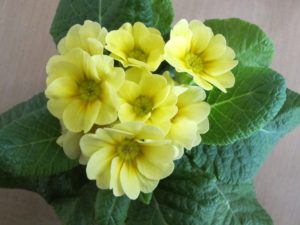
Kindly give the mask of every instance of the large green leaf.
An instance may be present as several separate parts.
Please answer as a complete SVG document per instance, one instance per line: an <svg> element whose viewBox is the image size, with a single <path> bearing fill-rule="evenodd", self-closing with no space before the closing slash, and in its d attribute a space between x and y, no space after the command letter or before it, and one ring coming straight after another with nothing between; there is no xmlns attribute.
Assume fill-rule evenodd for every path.
<svg viewBox="0 0 300 225"><path fill-rule="evenodd" d="M235 18L222 20L218 19L206 20L205 24L211 27L215 34L219 33L225 36L226 39L229 46L234 49L240 64L245 66L260 67L267 67L271 64L274 52L274 46L272 42L264 32L257 26L248 22Z"/></svg>
<svg viewBox="0 0 300 225"><path fill-rule="evenodd" d="M39 194L43 197L50 203L54 200L63 197L72 196L76 195L84 184L88 182L85 174L85 170L82 166L78 166L66 172L50 176L43 176L39 177L31 176L27 177L21 176L17 176L0 170L0 188L20 189L24 189L30 191L35 192Z"/></svg>
<svg viewBox="0 0 300 225"><path fill-rule="evenodd" d="M210 126L209 132L202 136L205 144L215 144L219 145L230 144L240 139L249 137L253 132L261 128L278 113L284 102L286 95L285 81L281 75L270 69L265 68L243 67L238 67L235 71L236 83L234 87L228 90L228 93L224 93L216 89L212 90L209 94L207 101L211 106L211 112L209 116Z"/></svg>
<svg viewBox="0 0 300 225"><path fill-rule="evenodd" d="M56 145L56 140L61 134L59 121L49 114L46 105L46 99L43 94L39 94L28 101L17 106L0 116L0 169L15 174L26 176L50 175L68 170L77 165L77 162L73 160L69 160L65 155L60 146Z"/></svg>
<svg viewBox="0 0 300 225"><path fill-rule="evenodd" d="M250 182L262 165L265 159L273 148L274 146L281 137L300 124L300 95L290 90L287 90L287 97L283 106L274 119L270 121L267 125L256 132L248 138L240 140L230 145L221 146L211 145L200 145L196 147L188 153L193 159L196 164L205 171L215 175L219 181L235 184L236 183L241 183Z"/></svg>
<svg viewBox="0 0 300 225"><path fill-rule="evenodd" d="M77 196L66 197L57 199L51 203L53 206L58 216L62 221L64 225L94 225L94 219L95 211L94 209L97 192L97 188L94 182L85 185Z"/></svg>
<svg viewBox="0 0 300 225"><path fill-rule="evenodd" d="M102 225L123 225L127 216L128 206L129 208L130 200L126 197L115 197L110 190L105 191L97 189L95 182L90 182L84 186L78 195L62 197L55 200L51 202L56 212L62 221L64 225L81 225L85 224Z"/></svg>
<svg viewBox="0 0 300 225"><path fill-rule="evenodd" d="M257 202L254 190L252 184L244 184L234 185L218 183L215 188L218 190L219 194L222 199L219 203L214 217L211 218L209 225L272 225L273 223L271 218L258 202Z"/></svg>
<svg viewBox="0 0 300 225"><path fill-rule="evenodd" d="M178 168L183 167L182 163L187 164L187 162L181 161L178 166L174 174L160 183L159 187L155 191L151 205L145 205L139 202L133 202L131 205L126 225L197 225L201 224L210 225L272 225L272 220L255 199L255 195L252 184L232 185L218 182L210 175L200 170L195 171L195 165L184 165L185 171L178 171ZM190 166L193 167L194 172L190 172Z"/></svg>
<svg viewBox="0 0 300 225"><path fill-rule="evenodd" d="M99 190L96 197L95 208L95 224L104 225L123 225L127 217L127 214L130 203L130 200L125 196L119 197L115 197L112 192L111 190L101 191Z"/></svg>
<svg viewBox="0 0 300 225"><path fill-rule="evenodd" d="M50 31L56 44L58 43L61 38L65 36L70 27L76 24L82 24L87 19L98 22L109 30L116 29L120 27L123 23L128 22L132 23L138 21L142 22L149 26L153 26L159 29L164 34L169 32L173 17L173 10L171 0L164 0L160 1L156 0L60 0L58 8L52 24L51 31Z"/></svg>

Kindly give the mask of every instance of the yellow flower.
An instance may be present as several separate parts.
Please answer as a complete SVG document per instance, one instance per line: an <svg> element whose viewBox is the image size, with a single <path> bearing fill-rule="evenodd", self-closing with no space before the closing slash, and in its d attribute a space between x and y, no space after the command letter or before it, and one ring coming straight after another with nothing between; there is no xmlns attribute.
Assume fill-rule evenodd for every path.
<svg viewBox="0 0 300 225"><path fill-rule="evenodd" d="M122 68L115 68L112 57L102 55L92 56L80 49L74 49L65 55L53 56L49 61L47 65L47 74L48 72L46 95L49 100L47 105L50 112L56 117L62 120L64 124L69 131L77 133L82 131L87 132L92 128L93 124L103 125L113 123L117 118L117 112L119 105L119 98L116 92L124 82L124 72Z"/></svg>
<svg viewBox="0 0 300 225"><path fill-rule="evenodd" d="M87 166L87 174L88 178L97 182L97 186L101 189L113 189L114 196L120 196L125 193L130 199L135 199L139 196L140 192L149 193L153 191L160 180L170 175L174 168L173 160L175 156L176 152L171 142L166 140L164 135L157 127L145 125L143 123L133 122L128 123L123 123L116 125L112 128L108 128L98 129L95 134L87 134L81 139L80 144L83 152L89 159Z"/></svg>
<svg viewBox="0 0 300 225"><path fill-rule="evenodd" d="M81 154L81 150L79 144L80 140L84 134L83 132L73 133L75 132L68 131L65 127L61 121L62 132L61 136L58 137L57 141L56 141L58 145L62 147L65 154L71 159L79 159L80 164L86 165L85 164L87 163L87 159Z"/></svg>
<svg viewBox="0 0 300 225"><path fill-rule="evenodd" d="M172 125L169 133L167 137L171 139L181 149L185 148L189 150L193 147L200 144L201 140L200 134L206 133L209 127L208 120L208 116L210 112L210 105L204 101L206 96L202 88L195 86L188 86L186 87L178 86L173 87L178 94L177 108L178 106L178 112L172 119Z"/></svg>
<svg viewBox="0 0 300 225"><path fill-rule="evenodd" d="M119 30L112 31L107 35L106 40L107 44L106 49L112 53L111 56L122 63L124 67L132 66L135 67L144 68L150 71L155 71L163 60L164 45L164 41L160 33L157 29L151 28L147 28L143 23L137 22L133 25L127 23L123 24Z"/></svg>
<svg viewBox="0 0 300 225"><path fill-rule="evenodd" d="M165 59L179 72L186 72L192 75L195 82L200 86L206 90L210 90L215 86L224 92L226 92L226 88L230 88L234 85L235 79L231 71L238 63L235 59L235 53L231 48L227 46L225 38L221 34L214 35L211 29L203 24L201 21L194 20L189 23L183 19L176 24L172 30L170 40L166 43L165 50Z"/></svg>
<svg viewBox="0 0 300 225"><path fill-rule="evenodd" d="M151 74L150 72L137 68L132 68L126 71L126 79L123 85L118 92L122 100L118 115L121 122L138 121L145 122L146 124L158 126L161 129L167 134L171 125L170 119L177 113L176 100L177 102L177 96L171 92L171 84L170 86L164 76Z"/></svg>
<svg viewBox="0 0 300 225"><path fill-rule="evenodd" d="M107 34L107 30L106 29L101 27L99 23L87 20L86 20L83 25L75 24L77 25L72 26L65 37L61 39L58 45L58 50L60 54L65 54L71 50L75 48L80 48L92 55L102 54L105 44L105 39Z"/></svg>

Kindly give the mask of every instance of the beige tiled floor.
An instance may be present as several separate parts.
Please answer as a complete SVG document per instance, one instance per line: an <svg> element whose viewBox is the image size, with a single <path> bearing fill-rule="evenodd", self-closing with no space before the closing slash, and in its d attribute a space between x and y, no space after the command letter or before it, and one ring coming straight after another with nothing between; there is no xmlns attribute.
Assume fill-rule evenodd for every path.
<svg viewBox="0 0 300 225"><path fill-rule="evenodd" d="M48 33L58 0L0 0L0 112L4 111L17 103L27 99L44 89L45 67L48 57L55 53L55 48ZM300 0L294 0L199 0L174 0L177 20L183 17L190 19L195 18L199 19L235 17L239 17L261 25L274 41L277 49L277 53L274 59L273 67L285 76L288 87L300 92L300 76L299 72L300 48L299 40L300 36ZM258 175L255 183L259 200L272 216L276 225L300 225L300 160L299 141L300 127L283 140L279 144ZM0 190L0 225L55 225L59 223L50 207L38 196L24 191Z"/></svg>

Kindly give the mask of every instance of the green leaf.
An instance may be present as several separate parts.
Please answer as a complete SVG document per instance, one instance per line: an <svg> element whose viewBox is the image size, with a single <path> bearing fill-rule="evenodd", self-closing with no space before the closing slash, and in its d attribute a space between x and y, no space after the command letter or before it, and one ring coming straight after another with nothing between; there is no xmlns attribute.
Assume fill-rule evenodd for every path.
<svg viewBox="0 0 300 225"><path fill-rule="evenodd" d="M148 26L152 26L158 28L164 35L170 31L170 26L172 22L174 13L173 12L172 4L170 0L165 0L161 1L157 0L61 0L57 9L51 28L50 32L56 44L58 43L61 38L65 36L70 27L76 24L82 24L86 20L90 20L98 22L109 30L118 29L123 23L128 22L133 23L139 21L144 23Z"/></svg>
<svg viewBox="0 0 300 225"><path fill-rule="evenodd" d="M239 183L251 182L253 178L262 165L267 156L281 137L300 124L300 95L290 90L287 90L287 97L283 106L274 119L270 121L267 125L256 132L248 138L240 140L230 145L221 146L211 145L199 145L187 153L201 169L216 176L219 181L232 184Z"/></svg>
<svg viewBox="0 0 300 225"><path fill-rule="evenodd" d="M235 18L222 20L218 19L207 20L205 23L207 26L211 27L215 34L220 34L224 35L226 39L229 46L234 49L235 52L240 65L246 66L259 67L267 67L271 64L274 52L274 46L272 42L266 34L257 26L248 22Z"/></svg>
<svg viewBox="0 0 300 225"><path fill-rule="evenodd" d="M256 200L252 184L248 184L234 185L217 182L212 176L200 170L195 171L195 165L190 164L188 167L185 156L184 165L178 165L175 173L160 183L159 186L155 191L151 205L145 205L139 202L132 202L129 212L128 219L126 225L196 225L200 224L213 225L241 225L245 224L254 225L272 225L272 221L269 216ZM193 166L194 172L190 172L184 171L191 165Z"/></svg>
<svg viewBox="0 0 300 225"><path fill-rule="evenodd" d="M215 216L213 216L208 224L211 225L245 225L243 224L252 225L273 225L272 219L256 200L254 189L252 184L231 185L225 184L217 184L216 188L220 195L222 199L219 203L215 212Z"/></svg>
<svg viewBox="0 0 300 225"><path fill-rule="evenodd" d="M227 93L224 93L214 88L209 94L207 101L211 106L211 112L209 116L210 126L210 131L203 136L203 143L208 144L214 144L221 145L230 144L240 139L247 138L255 131L261 128L278 113L284 102L286 95L285 81L281 75L270 69L265 68L243 67L238 67L235 71L236 82L234 87L229 89Z"/></svg>
<svg viewBox="0 0 300 225"><path fill-rule="evenodd" d="M215 188L215 179L209 176L202 174L198 170L199 174L188 173L184 176L175 176L173 175L160 183L158 188L155 191L150 205L146 205L138 201L132 201L126 225L188 225L207 224L207 214L211 215L218 201L219 195Z"/></svg>
<svg viewBox="0 0 300 225"><path fill-rule="evenodd" d="M153 196L153 193L140 193L139 198L138 196L138 200L145 204L148 204L146 205L150 204Z"/></svg>
<svg viewBox="0 0 300 225"><path fill-rule="evenodd" d="M57 174L58 175L36 177L32 176L28 177L21 176L17 176L0 170L0 188L23 189L30 191L35 192L39 194L46 199L49 203L58 198L76 195L84 184L87 183L85 168L81 166L78 166L66 172Z"/></svg>
<svg viewBox="0 0 300 225"><path fill-rule="evenodd" d="M174 16L174 12L171 0L152 0L153 23L151 26L155 27L161 31L163 35L167 34L170 31Z"/></svg>
<svg viewBox="0 0 300 225"><path fill-rule="evenodd" d="M68 170L78 165L77 161L68 159L63 152L61 147L56 144L56 140L61 134L59 121L55 118L51 116L46 107L46 99L43 94L39 94L28 101L17 106L0 116L0 169L13 174L24 176L29 176L50 175Z"/></svg>
<svg viewBox="0 0 300 225"><path fill-rule="evenodd" d="M130 200L125 196L119 197L115 197L110 189L105 191L99 190L97 194L95 206L95 223L101 225L123 225L127 217L127 214L130 203Z"/></svg>
<svg viewBox="0 0 300 225"><path fill-rule="evenodd" d="M94 221L95 209L94 209L97 192L97 188L94 182L85 185L82 189L79 195L71 197L60 198L56 200L51 203L55 210L58 216L62 221L64 225L93 225Z"/></svg>

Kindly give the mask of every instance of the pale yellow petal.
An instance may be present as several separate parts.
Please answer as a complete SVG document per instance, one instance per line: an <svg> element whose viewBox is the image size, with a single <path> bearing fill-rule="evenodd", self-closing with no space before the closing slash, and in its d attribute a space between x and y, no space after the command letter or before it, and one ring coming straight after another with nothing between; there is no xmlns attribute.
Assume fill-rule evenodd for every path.
<svg viewBox="0 0 300 225"><path fill-rule="evenodd" d="M208 132L209 128L209 121L210 120L206 119L204 120L197 125L198 129L198 133L203 134Z"/></svg>
<svg viewBox="0 0 300 225"><path fill-rule="evenodd" d="M204 65L204 69L205 73L209 74L210 75L216 76L221 75L228 72L235 67L238 63L238 61L234 60L213 60L215 61L206 62Z"/></svg>
<svg viewBox="0 0 300 225"><path fill-rule="evenodd" d="M92 155L87 165L86 172L87 172L87 176L90 180L94 180L98 178L98 177L102 172L108 168L110 169L111 162L113 157L114 157L115 153L113 149L114 148L101 148L101 149L97 151L93 154Z"/></svg>
<svg viewBox="0 0 300 225"><path fill-rule="evenodd" d="M140 48L147 54L149 54L155 50L158 50L162 56L163 53L164 45L165 44L163 39L161 35L148 34L150 35L145 35L140 38L140 43L141 41Z"/></svg>
<svg viewBox="0 0 300 225"><path fill-rule="evenodd" d="M87 134L82 137L80 141L80 146L82 150L83 155L89 158L96 152L101 150L103 148L107 148L114 145L114 140L111 140L111 138L104 129L99 129L97 132L97 134Z"/></svg>
<svg viewBox="0 0 300 225"><path fill-rule="evenodd" d="M104 47L102 43L98 40L94 38L89 38L86 40L88 48L88 52L92 55L104 54L103 53Z"/></svg>
<svg viewBox="0 0 300 225"><path fill-rule="evenodd" d="M118 92L121 98L122 98L127 102L132 103L141 93L141 87L137 84L134 82L125 80L123 84L121 88L120 88Z"/></svg>
<svg viewBox="0 0 300 225"><path fill-rule="evenodd" d="M193 121L197 123L201 122L202 121L206 118L207 118L210 112L210 106L208 103L204 102L198 102L200 103L191 104L184 107L180 109L180 110L177 116L176 114L176 118L178 117L182 117Z"/></svg>
<svg viewBox="0 0 300 225"><path fill-rule="evenodd" d="M132 200L133 200L137 199L140 193L140 185L137 174L136 168L130 163L124 163L121 169L120 177L121 179L121 184L124 191L127 196Z"/></svg>
<svg viewBox="0 0 300 225"><path fill-rule="evenodd" d="M47 103L47 107L50 112L56 117L60 119L62 118L63 114L64 111L67 107L72 101L72 99L66 98L63 98L59 99L49 99Z"/></svg>
<svg viewBox="0 0 300 225"><path fill-rule="evenodd" d="M112 31L107 34L106 39L107 44L106 48L111 52L120 57L124 56L123 55L119 53L130 52L134 47L134 40L132 34L122 29L119 30L113 31Z"/></svg>
<svg viewBox="0 0 300 225"><path fill-rule="evenodd" d="M174 122L170 131L169 136L171 139L177 142L181 145L188 149L192 148L193 147L193 143L196 137L197 133L197 125L196 123L189 120L181 119L180 120L174 121Z"/></svg>
<svg viewBox="0 0 300 225"><path fill-rule="evenodd" d="M80 132L80 133L67 132L67 133L63 135L63 144L62 146L65 153L69 158L73 159L77 159L81 154L81 150L79 144L79 142L83 134L83 133Z"/></svg>
<svg viewBox="0 0 300 225"><path fill-rule="evenodd" d="M46 97L51 98L68 98L73 97L77 95L78 86L77 86L76 82L68 77L61 77L51 82L51 83L46 89L45 93Z"/></svg>
<svg viewBox="0 0 300 225"><path fill-rule="evenodd" d="M140 173L139 172L137 173L140 186L141 192L146 193L150 193L154 191L154 190L157 186L159 182L160 181L156 180L149 179L144 176Z"/></svg>
<svg viewBox="0 0 300 225"><path fill-rule="evenodd" d="M134 67L132 68L131 68L127 70L126 71L125 75L126 80L134 82L137 84L139 84L141 79L144 75L144 74L148 75L148 71L138 68Z"/></svg>
<svg viewBox="0 0 300 225"><path fill-rule="evenodd" d="M202 79L203 75L198 75L193 77L195 78L193 79L195 82L197 84L205 90L209 91L213 89L213 86L209 83L203 78Z"/></svg>
<svg viewBox="0 0 300 225"><path fill-rule="evenodd" d="M235 78L232 72L229 72L222 75L216 76L210 76L206 75L202 77L212 84L218 88L225 93L226 93L226 88L232 88L235 82Z"/></svg>
<svg viewBox="0 0 300 225"><path fill-rule="evenodd" d="M111 167L111 174L110 185L110 189L113 189L113 194L118 197L124 195L124 191L121 184L121 174L120 176L121 169L123 165L123 161L118 157L116 157L112 160Z"/></svg>
<svg viewBox="0 0 300 225"><path fill-rule="evenodd" d="M152 179L157 180L162 179L168 176L172 173L174 169L174 165L173 162L163 163L164 164L160 163L156 162L156 163L151 162L145 157L139 157L137 160L137 167L140 173L149 179Z"/></svg>
<svg viewBox="0 0 300 225"><path fill-rule="evenodd" d="M54 80L60 77L64 77L65 76L70 77L75 80L77 81L81 79L82 79L83 70L79 67L73 63L65 56L54 56L49 59L49 60L46 67L47 74L49 75L47 78L47 85L48 85Z"/></svg>
<svg viewBox="0 0 300 225"><path fill-rule="evenodd" d="M208 45L210 41L213 36L213 33L211 29L203 24L202 22L197 20L194 20L190 22L189 27L193 34L191 42L191 51L194 53L201 53Z"/></svg>
<svg viewBox="0 0 300 225"><path fill-rule="evenodd" d="M191 104L202 102L206 97L205 91L201 88L196 86L188 86L187 88L180 93L177 104L179 108L181 108Z"/></svg>
<svg viewBox="0 0 300 225"><path fill-rule="evenodd" d="M155 141L153 141L149 144L150 143L141 143L143 153L143 157L145 157L148 161L154 163L152 164L160 163L164 164L165 163L171 163L173 160L176 154L176 151L174 147L170 143L158 142L158 144L155 143Z"/></svg>
<svg viewBox="0 0 300 225"><path fill-rule="evenodd" d="M103 125L110 124L117 120L117 114L118 114L115 108L115 107L112 106L108 104L101 104L97 118L95 122L95 123L99 125Z"/></svg>
<svg viewBox="0 0 300 225"><path fill-rule="evenodd" d="M189 24L187 20L185 19L181 19L180 21L176 23L171 31L170 36L171 39L173 39L177 37L184 37L189 44L190 42L192 37L192 33L190 29L189 28Z"/></svg>
<svg viewBox="0 0 300 225"><path fill-rule="evenodd" d="M68 106L65 110L63 114L63 119L64 123L68 130L72 131L73 132L77 132L84 131L85 133L89 131L92 127L95 122L99 112L99 110L101 103L98 101L91 103L84 103L80 100L73 100Z"/></svg>
<svg viewBox="0 0 300 225"><path fill-rule="evenodd" d="M144 96L152 97L157 96L157 99L155 99L155 104L158 100L159 99L166 99L167 95L168 96L170 89L167 84L167 80L162 76L158 75L150 74L149 75L145 75L141 78L140 85L141 91L141 95L146 95Z"/></svg>
<svg viewBox="0 0 300 225"><path fill-rule="evenodd" d="M170 58L174 58L183 59L190 49L189 48L189 44L186 40L186 39L180 36L179 37L175 37L171 39L166 43L165 48L165 57L168 62Z"/></svg>
<svg viewBox="0 0 300 225"><path fill-rule="evenodd" d="M208 46L204 51L202 54L202 57L204 61L208 61L217 59L224 55L225 51L227 50L226 41L223 35L217 34L211 40Z"/></svg>
<svg viewBox="0 0 300 225"><path fill-rule="evenodd" d="M178 109L176 105L175 104L173 105L169 105L161 107L158 108L153 111L151 116L151 120L159 122L159 121L163 121L170 120L175 116L178 111Z"/></svg>
<svg viewBox="0 0 300 225"><path fill-rule="evenodd" d="M118 112L118 116L121 122L137 121L141 121L144 122L150 118L151 117L151 113L148 113L142 116L137 114L134 110L132 106L133 105L127 104L129 103L125 103L121 105Z"/></svg>

